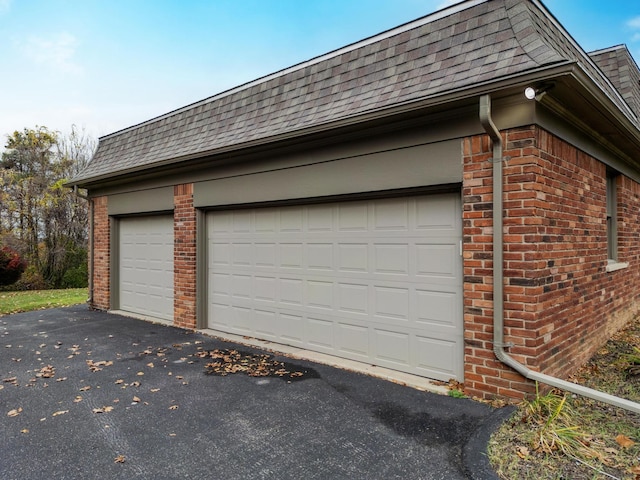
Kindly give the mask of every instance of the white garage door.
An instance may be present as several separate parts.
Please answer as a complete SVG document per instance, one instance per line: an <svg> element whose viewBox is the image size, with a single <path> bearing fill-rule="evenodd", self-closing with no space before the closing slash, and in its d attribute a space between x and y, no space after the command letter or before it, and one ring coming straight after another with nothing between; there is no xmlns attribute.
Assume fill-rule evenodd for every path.
<svg viewBox="0 0 640 480"><path fill-rule="evenodd" d="M169 216L151 216L145 217L123 218L119 222L119 309L170 321L173 321L173 297L174 285L173 262L173 218Z"/></svg>
<svg viewBox="0 0 640 480"><path fill-rule="evenodd" d="M461 213L458 193L437 195L311 205L209 212L207 220L208 238L208 327L216 330L264 339L442 380L463 378L462 272L460 248L461 234Z"/></svg>

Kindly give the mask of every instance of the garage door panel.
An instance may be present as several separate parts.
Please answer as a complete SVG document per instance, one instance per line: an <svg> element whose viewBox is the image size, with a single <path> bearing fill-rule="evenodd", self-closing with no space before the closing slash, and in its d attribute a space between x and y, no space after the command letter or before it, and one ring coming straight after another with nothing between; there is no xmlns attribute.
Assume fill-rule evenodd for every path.
<svg viewBox="0 0 640 480"><path fill-rule="evenodd" d="M408 321L410 310L410 300L411 296L408 288L398 287L390 287L376 286L372 288L375 307L373 312L376 317L381 317L393 319L398 319Z"/></svg>
<svg viewBox="0 0 640 480"><path fill-rule="evenodd" d="M324 352L331 352L334 348L335 343L334 330L334 324L332 320L312 317L308 317L307 320L308 326L307 330L308 334L308 343Z"/></svg>
<svg viewBox="0 0 640 480"><path fill-rule="evenodd" d="M337 336L336 334L336 345L338 353L346 354L350 358L366 361L370 359L369 334L369 328L348 323L338 322L336 325Z"/></svg>
<svg viewBox="0 0 640 480"><path fill-rule="evenodd" d="M296 346L304 346L303 337L304 339L305 325L305 321L301 315L286 313L280 313L279 317L280 337L285 340L290 344Z"/></svg>
<svg viewBox="0 0 640 480"><path fill-rule="evenodd" d="M380 274L400 275L405 276L409 274L409 266L410 248L408 243L393 243L383 244L377 243L373 245L373 272Z"/></svg>
<svg viewBox="0 0 640 480"><path fill-rule="evenodd" d="M275 312L271 310L254 309L255 332L263 339L277 341L278 337L278 333L276 328L277 324L277 316Z"/></svg>
<svg viewBox="0 0 640 480"><path fill-rule="evenodd" d="M462 378L462 269L459 244L462 235L458 195L437 195L432 197L418 197L243 210L239 222L233 212L210 212L207 219L209 268L209 327L227 332L253 336L439 379ZM236 318L230 312L235 307L243 308L243 322L219 317Z"/></svg>
<svg viewBox="0 0 640 480"><path fill-rule="evenodd" d="M389 363L395 364L395 367L410 368L410 360L409 356L410 348L410 336L405 333L400 333L396 331L391 331L383 329L373 329L374 341L374 356L378 364L389 366Z"/></svg>
<svg viewBox="0 0 640 480"><path fill-rule="evenodd" d="M367 243L337 243L338 257L338 265L337 271L342 272L352 273L354 272L367 273L369 270L369 247Z"/></svg>
<svg viewBox="0 0 640 480"><path fill-rule="evenodd" d="M417 369L426 375L435 378L444 377L455 378L455 374L461 367L460 355L458 355L456 343L440 339L422 336L415 336L415 348L413 349L417 355Z"/></svg>
<svg viewBox="0 0 640 480"><path fill-rule="evenodd" d="M122 310L167 320L173 320L173 217L169 216L124 218L119 220L119 242L118 271L119 285L118 298L119 303L118 308Z"/></svg>
<svg viewBox="0 0 640 480"><path fill-rule="evenodd" d="M452 316L451 312L458 312L461 304L461 297L455 293L430 290L416 290L416 308L415 321L418 325L422 324L429 328L435 325L439 325L456 328L457 324L455 320L457 316Z"/></svg>
<svg viewBox="0 0 640 480"><path fill-rule="evenodd" d="M373 230L378 232L383 231L402 231L406 232L410 229L409 214L409 204L403 199L391 199L384 202L378 202L373 205Z"/></svg>

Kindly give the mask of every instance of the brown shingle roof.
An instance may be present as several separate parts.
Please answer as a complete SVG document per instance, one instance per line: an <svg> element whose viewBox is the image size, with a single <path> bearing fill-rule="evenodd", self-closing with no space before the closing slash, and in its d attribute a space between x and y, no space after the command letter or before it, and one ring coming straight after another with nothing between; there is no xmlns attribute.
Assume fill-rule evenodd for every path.
<svg viewBox="0 0 640 480"><path fill-rule="evenodd" d="M610 48L588 53L589 55L598 66L609 79L636 115L640 117L640 71L625 45L618 45Z"/></svg>
<svg viewBox="0 0 640 480"><path fill-rule="evenodd" d="M371 38L212 97L139 125L101 138L97 152L88 166L73 182L80 183L140 168L151 168L157 164L208 155L220 150L299 131L370 112L424 99L566 61L578 61L622 109L627 107L594 64L536 0L470 0Z"/></svg>

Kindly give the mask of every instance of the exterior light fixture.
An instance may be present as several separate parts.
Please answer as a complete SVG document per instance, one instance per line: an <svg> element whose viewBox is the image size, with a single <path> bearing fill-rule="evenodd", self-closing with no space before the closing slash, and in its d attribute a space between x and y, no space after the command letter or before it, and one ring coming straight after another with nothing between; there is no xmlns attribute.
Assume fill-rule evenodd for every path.
<svg viewBox="0 0 640 480"><path fill-rule="evenodd" d="M531 100L535 99L536 94L536 90L532 87L528 86L530 87L526 87L524 93L525 97L529 100Z"/></svg>
<svg viewBox="0 0 640 480"><path fill-rule="evenodd" d="M544 84L536 87L529 86L525 88L524 93L525 97L529 100L540 100L544 94L545 94L555 85L551 84Z"/></svg>

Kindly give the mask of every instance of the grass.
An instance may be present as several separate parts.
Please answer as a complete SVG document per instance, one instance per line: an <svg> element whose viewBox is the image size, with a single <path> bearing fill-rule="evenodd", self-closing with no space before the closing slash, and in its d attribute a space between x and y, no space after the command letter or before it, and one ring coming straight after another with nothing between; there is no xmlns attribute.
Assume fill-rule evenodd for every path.
<svg viewBox="0 0 640 480"><path fill-rule="evenodd" d="M521 403L517 412L492 436L489 446L489 455L494 469L500 478L508 480L515 479L598 480L613 479L640 480L640 415L593 400L556 390L544 393L538 391L534 398ZM617 334L581 369L570 379L577 383L640 403L640 316Z"/></svg>
<svg viewBox="0 0 640 480"><path fill-rule="evenodd" d="M87 302L88 292L87 288L78 288L76 289L50 290L28 291L0 292L0 315L44 309L74 305Z"/></svg>

